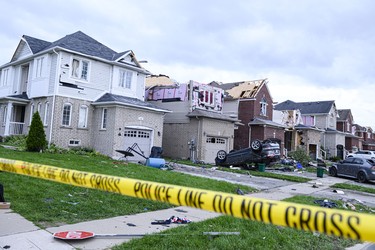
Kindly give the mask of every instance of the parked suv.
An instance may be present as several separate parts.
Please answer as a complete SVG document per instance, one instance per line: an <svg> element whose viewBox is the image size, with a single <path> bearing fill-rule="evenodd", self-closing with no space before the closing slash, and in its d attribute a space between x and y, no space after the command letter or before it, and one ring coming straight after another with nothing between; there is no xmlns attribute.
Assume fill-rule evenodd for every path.
<svg viewBox="0 0 375 250"><path fill-rule="evenodd" d="M217 166L233 166L242 167L250 170L252 163L264 163L267 165L280 159L280 148L279 144L270 140L261 141L259 140L255 140L251 142L250 148L248 148L237 150L233 150L228 153L222 149L217 152L217 157L215 158L215 162Z"/></svg>
<svg viewBox="0 0 375 250"><path fill-rule="evenodd" d="M350 157L358 157L366 159L375 160L375 152L373 151L366 150L362 150L360 151L356 151L358 152L348 154L347 157L347 158Z"/></svg>

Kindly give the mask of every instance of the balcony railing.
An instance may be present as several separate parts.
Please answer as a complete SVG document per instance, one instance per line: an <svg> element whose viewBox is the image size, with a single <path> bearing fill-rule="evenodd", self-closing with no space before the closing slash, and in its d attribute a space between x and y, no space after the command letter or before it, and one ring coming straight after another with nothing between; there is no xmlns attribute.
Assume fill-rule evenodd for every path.
<svg viewBox="0 0 375 250"><path fill-rule="evenodd" d="M9 133L9 135L19 135L23 134L23 129L24 123L18 122L10 122Z"/></svg>

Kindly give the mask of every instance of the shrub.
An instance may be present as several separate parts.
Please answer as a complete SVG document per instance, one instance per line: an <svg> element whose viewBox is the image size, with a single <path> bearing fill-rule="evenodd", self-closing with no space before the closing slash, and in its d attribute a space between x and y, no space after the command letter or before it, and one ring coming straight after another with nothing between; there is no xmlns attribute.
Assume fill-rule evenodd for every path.
<svg viewBox="0 0 375 250"><path fill-rule="evenodd" d="M43 124L40 117L39 112L35 112L33 115L32 120L30 127L29 133L26 140L26 150L29 151L34 152L38 152L43 150L46 148L47 144L45 133L43 126Z"/></svg>
<svg viewBox="0 0 375 250"><path fill-rule="evenodd" d="M26 140L27 136L25 135L11 135L3 138L3 140L4 144L17 147L18 149L23 150L26 148Z"/></svg>
<svg viewBox="0 0 375 250"><path fill-rule="evenodd" d="M292 158L298 162L302 164L302 166L307 167L308 165L308 164L311 160L310 156L307 154L305 150L301 148L297 148L296 150L288 153L288 156Z"/></svg>

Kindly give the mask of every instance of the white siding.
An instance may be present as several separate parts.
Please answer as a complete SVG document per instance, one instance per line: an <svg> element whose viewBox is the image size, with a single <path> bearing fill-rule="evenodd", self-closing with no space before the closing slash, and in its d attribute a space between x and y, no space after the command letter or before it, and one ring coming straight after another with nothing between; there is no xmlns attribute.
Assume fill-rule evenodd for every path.
<svg viewBox="0 0 375 250"><path fill-rule="evenodd" d="M49 93L49 81L51 65L50 62L51 59L47 53L44 57L42 69L42 75L43 76L35 78L36 70L36 62L37 58L30 64L29 77L30 80L28 85L29 91L29 98L34 98L43 96L47 96Z"/></svg>

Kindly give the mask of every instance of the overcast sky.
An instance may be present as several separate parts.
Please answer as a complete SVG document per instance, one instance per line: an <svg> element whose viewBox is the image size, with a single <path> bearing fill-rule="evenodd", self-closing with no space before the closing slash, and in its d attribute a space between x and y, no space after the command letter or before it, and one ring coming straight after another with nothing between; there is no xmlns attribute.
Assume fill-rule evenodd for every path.
<svg viewBox="0 0 375 250"><path fill-rule="evenodd" d="M311 101L334 100L338 109L351 109L355 122L363 126L370 126L375 129L374 97L375 93L375 1L370 0L204 0L73 0L0 0L1 11L0 20L0 65L9 62L22 36L27 35L51 42L80 30L100 42L118 52L133 50L138 60L148 60L144 67L154 74L164 74L182 83L191 80L206 83L217 81L226 83L231 82L268 78L268 86L274 102L282 102L289 99L296 102Z"/></svg>

